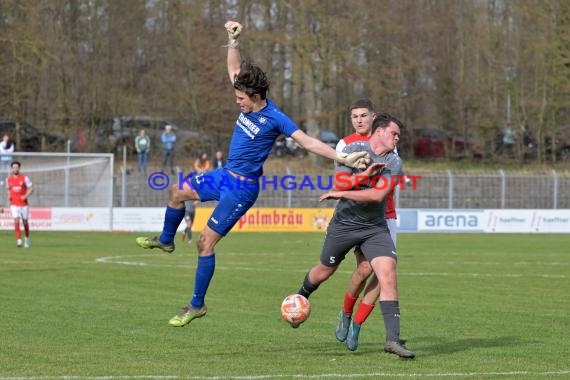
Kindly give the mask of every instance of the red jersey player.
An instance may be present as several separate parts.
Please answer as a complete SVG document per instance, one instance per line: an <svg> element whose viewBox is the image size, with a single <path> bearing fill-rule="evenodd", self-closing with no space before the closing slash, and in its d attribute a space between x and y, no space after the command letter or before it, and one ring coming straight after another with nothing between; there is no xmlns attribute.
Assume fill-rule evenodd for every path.
<svg viewBox="0 0 570 380"><path fill-rule="evenodd" d="M15 232L17 240L17 246L22 248L22 239L20 227L20 220L21 218L24 228L25 237L24 242L25 249L30 247L28 216L29 213L28 200L33 191L32 183L29 177L20 173L21 164L17 161L11 162L11 175L7 178L6 183L11 212L15 223Z"/></svg>

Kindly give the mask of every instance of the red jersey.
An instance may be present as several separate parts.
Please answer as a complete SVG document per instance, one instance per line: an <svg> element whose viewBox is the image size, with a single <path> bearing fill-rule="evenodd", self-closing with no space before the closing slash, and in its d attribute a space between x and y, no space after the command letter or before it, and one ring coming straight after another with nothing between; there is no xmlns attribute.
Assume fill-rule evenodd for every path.
<svg viewBox="0 0 570 380"><path fill-rule="evenodd" d="M370 138L370 136L365 136L359 134L355 132L343 138L337 143L336 149L337 153L342 153L344 148L349 144L358 141L368 141Z"/></svg>
<svg viewBox="0 0 570 380"><path fill-rule="evenodd" d="M394 193L394 189L387 195L386 199L385 208L385 218L388 219L396 219L397 217L394 200L393 197Z"/></svg>
<svg viewBox="0 0 570 380"><path fill-rule="evenodd" d="M9 193L10 205L15 206L27 206L28 204L27 199L22 199L22 198L32 186L32 183L28 176L21 174L17 175L19 176L10 175L7 179L7 186Z"/></svg>

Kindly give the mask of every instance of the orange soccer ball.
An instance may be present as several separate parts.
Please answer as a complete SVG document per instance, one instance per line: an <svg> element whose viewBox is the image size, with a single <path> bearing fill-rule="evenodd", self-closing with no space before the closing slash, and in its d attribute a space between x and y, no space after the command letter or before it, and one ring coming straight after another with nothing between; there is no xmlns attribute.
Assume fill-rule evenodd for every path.
<svg viewBox="0 0 570 380"><path fill-rule="evenodd" d="M303 322L310 316L311 312L311 307L308 299L301 295L297 294L293 294L286 297L283 301L281 305L281 314L283 319L288 322L292 324L299 324Z"/></svg>

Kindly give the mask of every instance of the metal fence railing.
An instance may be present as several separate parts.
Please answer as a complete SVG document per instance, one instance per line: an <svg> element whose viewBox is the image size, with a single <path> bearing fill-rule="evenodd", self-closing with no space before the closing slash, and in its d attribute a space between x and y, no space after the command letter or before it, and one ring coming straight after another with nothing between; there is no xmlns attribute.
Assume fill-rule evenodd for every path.
<svg viewBox="0 0 570 380"><path fill-rule="evenodd" d="M486 171L450 171L410 172L406 174L418 176L415 188L408 182L396 195L396 206L400 208L465 209L570 209L570 172L551 170L541 172L506 171L502 170ZM163 207L168 199L168 190L154 190L149 185L147 177L127 168L126 153L119 168L114 168L114 156L110 154L19 153L10 158L22 161L22 172L30 175L35 188L32 205L36 207ZM335 201L318 202L319 197L332 183L333 165L311 165L306 161L290 161L280 160L278 165L274 162L267 165L256 207L334 207ZM9 172L9 168L5 165L0 168L0 182ZM178 176L169 174L172 185L177 182ZM186 168L184 175L190 173ZM204 206L213 206L211 202Z"/></svg>
<svg viewBox="0 0 570 380"><path fill-rule="evenodd" d="M480 209L488 208L501 209L531 209L570 208L570 175L559 175L554 169L549 173L540 174L522 173L508 173L501 170L495 172L483 173L456 173L449 171L441 173L422 173L422 179L418 181L418 189L414 191L399 191L397 206L408 208L435 208Z"/></svg>
<svg viewBox="0 0 570 380"><path fill-rule="evenodd" d="M396 206L403 208L507 209L570 209L570 174L552 171L539 174L507 172L500 170L491 172L457 172L447 171L423 173L407 173L422 176L416 180L417 187L413 190L410 183L396 194ZM259 197L255 207L334 207L334 201L318 202L319 196L327 190L321 190L328 185L328 177L331 173L308 173L286 168L281 172L266 173L267 182ZM114 205L120 207L149 207L164 206L168 197L168 190L156 191L149 187L144 176L127 175L116 179ZM277 186L273 185L275 176L277 177ZM284 183L289 190L283 188Z"/></svg>

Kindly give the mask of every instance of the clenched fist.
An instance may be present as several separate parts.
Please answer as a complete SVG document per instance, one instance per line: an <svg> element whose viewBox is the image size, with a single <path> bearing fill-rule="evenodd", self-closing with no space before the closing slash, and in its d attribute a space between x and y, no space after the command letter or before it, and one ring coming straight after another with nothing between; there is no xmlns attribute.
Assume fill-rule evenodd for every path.
<svg viewBox="0 0 570 380"><path fill-rule="evenodd" d="M228 34L228 44L227 46L231 48L235 48L239 47L239 43L238 39L243 29L243 26L239 23L238 22L229 20L225 23L225 27Z"/></svg>

